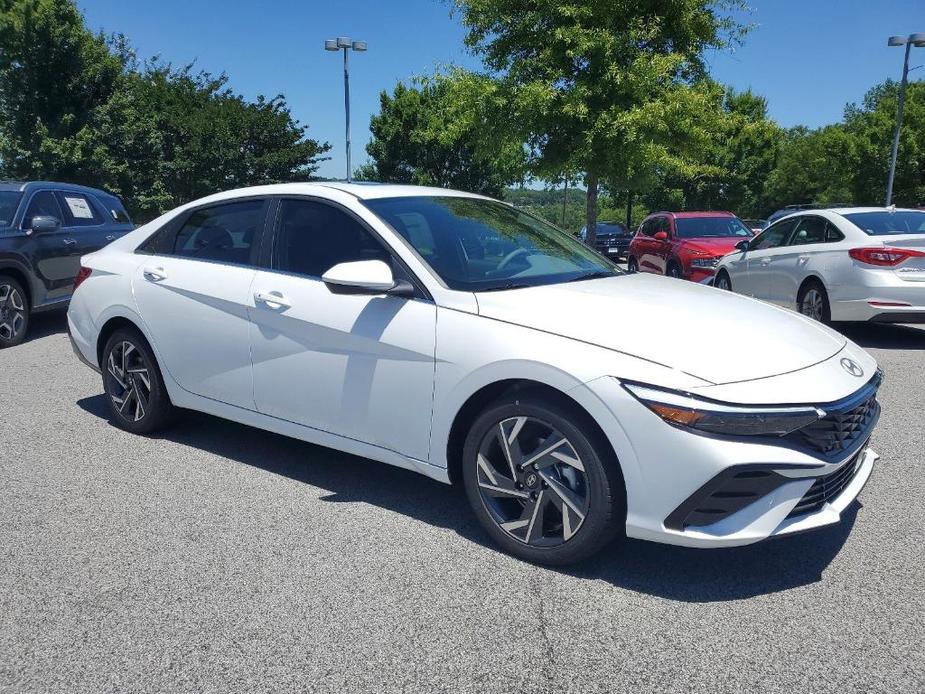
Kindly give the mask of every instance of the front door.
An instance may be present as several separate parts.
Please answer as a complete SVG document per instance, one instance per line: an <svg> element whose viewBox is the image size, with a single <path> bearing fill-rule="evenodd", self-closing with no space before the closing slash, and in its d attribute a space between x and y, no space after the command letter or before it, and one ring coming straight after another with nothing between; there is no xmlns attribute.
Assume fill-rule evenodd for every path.
<svg viewBox="0 0 925 694"><path fill-rule="evenodd" d="M87 237L75 233L75 229L68 225L68 221L56 195L52 190L34 192L29 202L21 223L21 228L30 235L23 245L23 252L32 257L35 273L46 291L44 297L34 297L33 301L37 305L66 300L71 293L74 280L79 270L81 256L93 250L86 245ZM52 217L58 220L61 225L56 231L32 232L32 219L39 216Z"/></svg>
<svg viewBox="0 0 925 694"><path fill-rule="evenodd" d="M436 306L423 296L414 298L333 294L319 277L337 263L359 260L381 259L389 263L398 277L410 279L396 259L356 216L333 203L303 198L280 200L271 271L258 271L252 294L279 299L257 302L252 312L253 325L251 342L256 405L261 413L386 448L420 460L428 459L435 361Z"/></svg>
<svg viewBox="0 0 925 694"><path fill-rule="evenodd" d="M255 261L268 203L261 198L212 205L190 212L157 241L156 247L136 271L132 287L140 314L148 327L162 365L183 389L200 396L254 410L252 369L250 355L250 327L248 310L253 306L251 286L256 273Z"/></svg>
<svg viewBox="0 0 925 694"><path fill-rule="evenodd" d="M772 292L771 267L775 256L780 253L781 247L786 243L797 220L791 218L782 220L770 226L750 242L747 254L747 294L766 301L772 301Z"/></svg>

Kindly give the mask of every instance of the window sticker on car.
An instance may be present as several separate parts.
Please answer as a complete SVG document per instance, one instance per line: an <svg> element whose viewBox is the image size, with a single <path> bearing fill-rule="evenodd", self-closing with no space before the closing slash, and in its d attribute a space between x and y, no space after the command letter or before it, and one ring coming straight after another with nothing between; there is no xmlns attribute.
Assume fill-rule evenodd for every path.
<svg viewBox="0 0 925 694"><path fill-rule="evenodd" d="M73 217L76 218L93 219L93 213L86 199L79 197L74 197L64 196Z"/></svg>

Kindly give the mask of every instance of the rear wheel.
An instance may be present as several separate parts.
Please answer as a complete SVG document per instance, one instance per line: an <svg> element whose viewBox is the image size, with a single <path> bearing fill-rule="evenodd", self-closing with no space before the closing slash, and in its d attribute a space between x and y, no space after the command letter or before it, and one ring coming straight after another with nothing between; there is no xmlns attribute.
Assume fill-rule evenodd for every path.
<svg viewBox="0 0 925 694"><path fill-rule="evenodd" d="M119 329L109 338L103 352L103 382L112 419L117 426L133 433L145 434L154 432L168 424L174 411L152 350L143 336L135 330Z"/></svg>
<svg viewBox="0 0 925 694"><path fill-rule="evenodd" d="M474 512L491 537L506 551L525 560L547 564L568 564L588 557L619 535L625 526L625 495L620 471L603 443L586 422L568 409L539 397L515 396L495 402L474 422L464 445L463 474L467 495Z"/></svg>
<svg viewBox="0 0 925 694"><path fill-rule="evenodd" d="M627 262L627 269L629 273L635 273L639 270L637 261L634 257L630 256Z"/></svg>
<svg viewBox="0 0 925 694"><path fill-rule="evenodd" d="M831 317L829 300L825 289L821 282L813 280L806 284L800 294L798 301L799 310L802 314L812 318L820 322L827 324L831 322Z"/></svg>
<svg viewBox="0 0 925 694"><path fill-rule="evenodd" d="M19 344L26 338L29 321L29 307L25 291L18 281L11 277L4 275L0 275L0 348L12 347Z"/></svg>

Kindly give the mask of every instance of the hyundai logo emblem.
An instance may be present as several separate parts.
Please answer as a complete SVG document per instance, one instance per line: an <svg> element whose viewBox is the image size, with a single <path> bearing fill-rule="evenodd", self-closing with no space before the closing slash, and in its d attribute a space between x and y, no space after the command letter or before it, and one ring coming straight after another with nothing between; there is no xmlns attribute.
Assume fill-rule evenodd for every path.
<svg viewBox="0 0 925 694"><path fill-rule="evenodd" d="M856 377L860 377L864 375L864 372L860 365L851 359L847 358L842 358L840 362L842 367L850 374Z"/></svg>

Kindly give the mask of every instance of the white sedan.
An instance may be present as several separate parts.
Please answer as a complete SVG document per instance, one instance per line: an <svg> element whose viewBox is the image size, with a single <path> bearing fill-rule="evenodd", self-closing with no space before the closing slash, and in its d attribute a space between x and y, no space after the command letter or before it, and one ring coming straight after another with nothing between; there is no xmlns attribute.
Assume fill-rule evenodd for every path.
<svg viewBox="0 0 925 694"><path fill-rule="evenodd" d="M880 411L876 396L881 376L871 355L816 321L727 292L647 274L626 274L570 236L510 205L461 192L405 186L316 183L267 186L223 193L180 207L84 259L68 315L69 332L78 358L99 372L114 423L139 435L156 431L188 408L406 468L443 482L463 484L477 518L500 547L530 561L560 564L582 559L622 535L696 547L739 545L835 523L869 478L877 456L867 446Z"/></svg>
<svg viewBox="0 0 925 694"><path fill-rule="evenodd" d="M730 290L799 311L819 321L869 321L885 323L925 323L925 211L889 208L840 208L803 211L789 215L777 221L749 242L744 242L718 264L714 284L721 289Z"/></svg>

